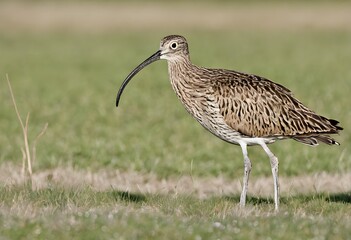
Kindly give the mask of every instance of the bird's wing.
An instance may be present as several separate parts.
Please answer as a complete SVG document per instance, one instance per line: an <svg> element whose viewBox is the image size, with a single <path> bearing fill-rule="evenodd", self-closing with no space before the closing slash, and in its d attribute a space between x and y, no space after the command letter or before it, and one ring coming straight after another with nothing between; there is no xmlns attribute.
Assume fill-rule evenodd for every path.
<svg viewBox="0 0 351 240"><path fill-rule="evenodd" d="M220 74L222 78L213 80L213 90L220 113L227 125L239 132L247 136L254 137L281 136L289 136L304 135L313 133L320 134L337 133L337 127L332 124L331 120L316 114L305 106L292 95L291 91L283 86L261 77L232 71L228 71ZM223 78L224 74L227 77Z"/></svg>

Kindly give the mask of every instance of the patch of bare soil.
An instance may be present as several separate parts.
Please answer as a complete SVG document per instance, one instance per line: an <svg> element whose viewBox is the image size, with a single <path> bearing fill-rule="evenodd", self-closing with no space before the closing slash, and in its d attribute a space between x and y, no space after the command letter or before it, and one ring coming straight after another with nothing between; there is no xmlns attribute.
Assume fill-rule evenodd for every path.
<svg viewBox="0 0 351 240"><path fill-rule="evenodd" d="M0 31L9 31L47 32L60 31L87 32L91 33L98 32L148 30L159 30L171 32L182 30L209 30L218 29L232 32L238 29L253 29L257 30L278 29L286 29L290 30L298 28L319 29L351 29L351 3L339 3L307 4L302 3L288 4L235 4L185 3L170 4L156 3L88 3L53 2L47 3L43 2L39 3L13 2L0 2Z"/></svg>
<svg viewBox="0 0 351 240"><path fill-rule="evenodd" d="M33 173L33 182L34 188L38 189L47 187L53 184L69 188L77 188L89 186L97 191L101 191L114 189L122 191L129 191L134 193L169 194L177 194L192 195L201 198L207 198L213 196L239 195L241 191L241 175L236 179L229 179L222 176L207 178L194 177L187 175L183 175L176 178L160 179L155 175L151 173L148 174L130 171L124 172L117 170L101 170L94 172L86 170L79 170L68 167L60 167L53 169ZM280 184L281 194L285 196L289 196L312 193L334 193L349 192L351 189L351 173L333 174L324 172L316 174L298 176L292 177L280 177ZM0 183L4 185L16 185L23 184L23 180L20 167L9 164L2 164L0 167ZM252 195L266 197L272 195L273 187L273 182L271 177L262 177L264 178L250 179L249 186L249 194Z"/></svg>

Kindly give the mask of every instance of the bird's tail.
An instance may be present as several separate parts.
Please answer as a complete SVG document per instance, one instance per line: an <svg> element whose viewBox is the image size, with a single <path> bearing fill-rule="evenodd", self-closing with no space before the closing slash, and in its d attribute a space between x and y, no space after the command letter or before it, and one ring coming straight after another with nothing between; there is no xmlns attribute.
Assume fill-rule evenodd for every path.
<svg viewBox="0 0 351 240"><path fill-rule="evenodd" d="M293 139L297 141L308 145L315 146L319 144L319 142L321 142L330 145L341 145L331 137L330 138L329 134L336 134L343 129L342 127L338 126L339 122L337 120L331 119L327 119L332 126L333 128L328 132L319 132L303 135L299 135L292 137Z"/></svg>

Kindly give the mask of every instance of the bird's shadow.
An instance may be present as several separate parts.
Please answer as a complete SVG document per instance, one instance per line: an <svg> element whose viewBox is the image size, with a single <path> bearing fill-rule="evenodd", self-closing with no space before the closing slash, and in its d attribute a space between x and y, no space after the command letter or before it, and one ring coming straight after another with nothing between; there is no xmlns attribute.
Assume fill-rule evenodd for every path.
<svg viewBox="0 0 351 240"><path fill-rule="evenodd" d="M351 192L344 192L346 193L342 193L328 194L324 193L308 195L298 195L286 197L281 197L280 199L280 203L286 204L293 199L297 199L300 201L305 202L309 202L313 201L317 199L324 200L327 202L342 203L350 204L351 202ZM273 204L274 202L273 198L249 196L247 196L247 200L246 198L247 203L254 205L260 205ZM223 196L224 199L228 201L235 202L237 203L240 202L240 195L236 195L232 196Z"/></svg>
<svg viewBox="0 0 351 240"><path fill-rule="evenodd" d="M246 201L246 203L254 205L269 204L273 204L274 202L275 201L271 198L257 197L251 196L247 196ZM223 196L223 199L227 201L238 203L240 202L240 195L235 195L233 196ZM285 201L282 199L280 199L280 201Z"/></svg>
<svg viewBox="0 0 351 240"><path fill-rule="evenodd" d="M339 193L330 195L326 197L326 201L330 202L345 203L351 203L351 192L347 192L345 193Z"/></svg>
<svg viewBox="0 0 351 240"><path fill-rule="evenodd" d="M285 204L289 204L290 201L297 200L305 203L317 200L315 199L323 200L327 202L341 203L350 204L351 202L351 192L346 192L342 193L338 193L332 194L322 193L306 195L298 195L286 197L280 197L280 203ZM127 191L123 191L112 189L109 193L110 197L116 201L120 201L136 203L141 203L147 201L147 196L143 194L139 193L134 193ZM273 198L267 197L247 196L246 200L248 204L257 205L265 205L274 204ZM227 195L220 198L235 203L240 203L240 195Z"/></svg>
<svg viewBox="0 0 351 240"><path fill-rule="evenodd" d="M146 200L146 196L142 194L138 193L132 193L128 191L125 191L114 190L110 191L110 196L116 201L134 202L135 203L145 202Z"/></svg>

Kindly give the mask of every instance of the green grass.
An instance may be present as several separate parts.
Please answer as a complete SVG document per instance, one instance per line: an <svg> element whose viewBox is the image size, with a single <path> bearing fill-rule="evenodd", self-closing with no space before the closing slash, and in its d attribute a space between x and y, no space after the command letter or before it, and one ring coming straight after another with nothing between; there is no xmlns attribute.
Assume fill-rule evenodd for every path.
<svg viewBox="0 0 351 240"><path fill-rule="evenodd" d="M137 75L125 90L118 109L115 108L115 97L120 84L133 68L157 50L160 40L166 33L154 31L139 33L119 32L92 34L64 33L35 34L13 33L0 35L0 133L0 162L20 164L22 157L20 150L23 141L5 79L5 73L9 74L18 105L23 117L27 111L31 112L29 133L32 140L47 121L50 127L37 145L37 160L34 164L34 172L68 166L93 171L104 169L132 170L145 174L156 174L160 179L190 174L195 177L210 177L222 176L233 179L241 179L243 170L241 148L220 141L207 132L187 114L172 91L168 78L166 63L160 61L150 66ZM0 236L11 239L238 239L266 238L277 239L348 239L351 225L350 193L283 196L281 210L278 214L273 214L272 200L250 196L248 208L244 210L237 209L238 196L220 196L207 199L199 199L195 196L128 193L117 189L100 192L88 187L74 188L53 185L40 190L31 190L24 186L2 185L0 189ZM292 141L283 141L272 145L271 149L280 160L280 176L297 176L325 172L334 174L351 172L350 131L351 117L349 93L351 89L351 31L316 31L304 29L291 31L287 30L257 31L202 31L180 32L188 38L192 61L196 64L208 67L233 69L257 74L289 87L302 102L322 115L339 120L345 129L336 139L342 143L340 147L322 146L311 148ZM268 158L258 146L248 149L253 163L252 178L270 176L271 172Z"/></svg>

